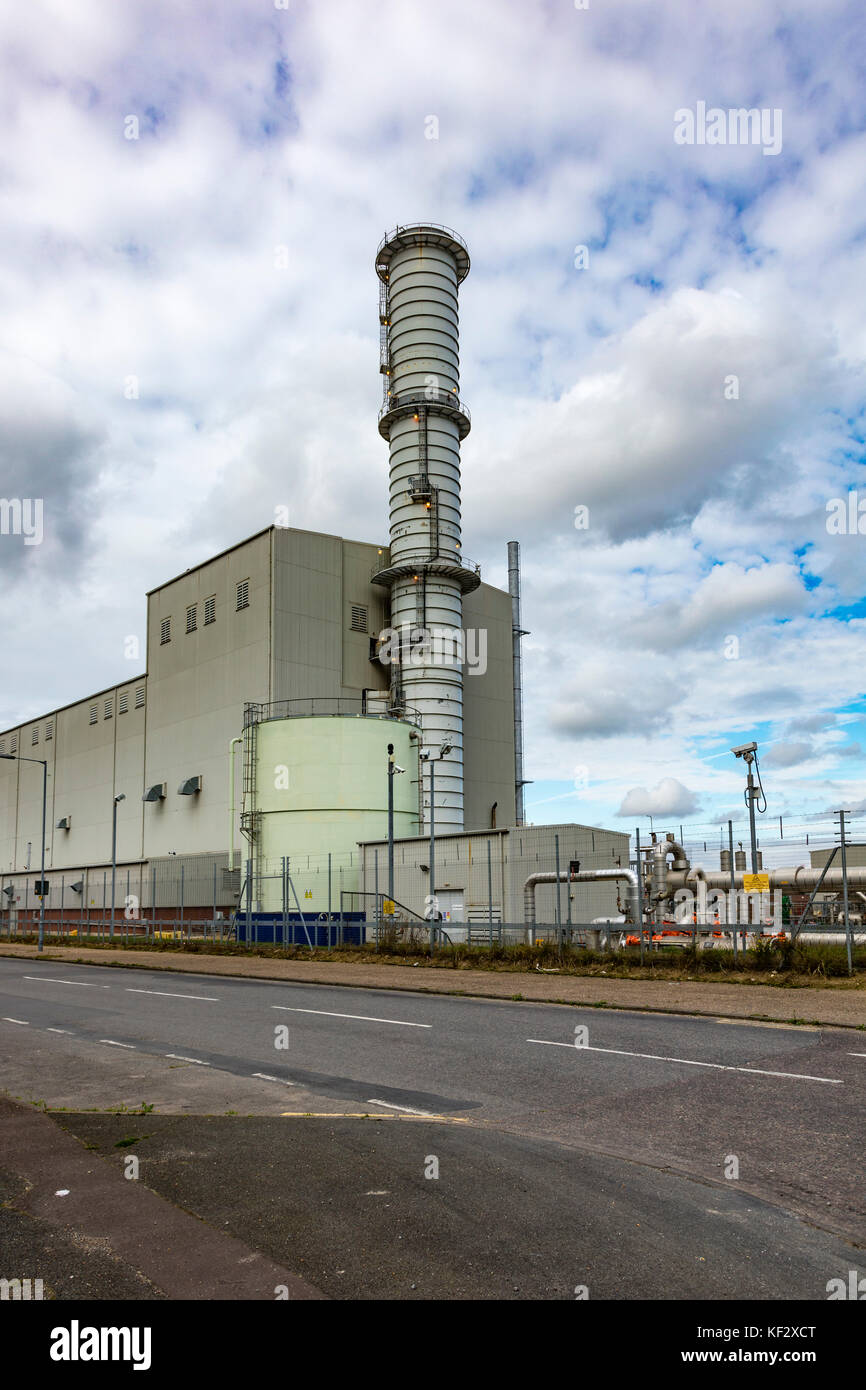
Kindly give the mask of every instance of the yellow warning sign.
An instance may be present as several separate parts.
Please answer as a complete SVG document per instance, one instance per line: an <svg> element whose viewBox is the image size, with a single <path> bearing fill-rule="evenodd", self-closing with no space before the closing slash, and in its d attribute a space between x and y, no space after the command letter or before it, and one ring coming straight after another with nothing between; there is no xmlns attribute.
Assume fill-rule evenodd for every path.
<svg viewBox="0 0 866 1390"><path fill-rule="evenodd" d="M396 907L394 900L384 899L383 902L383 915L395 915Z"/></svg>
<svg viewBox="0 0 866 1390"><path fill-rule="evenodd" d="M759 873L755 874L744 874L743 883L744 890L749 893L766 892L770 892L769 878L769 874L765 873Z"/></svg>

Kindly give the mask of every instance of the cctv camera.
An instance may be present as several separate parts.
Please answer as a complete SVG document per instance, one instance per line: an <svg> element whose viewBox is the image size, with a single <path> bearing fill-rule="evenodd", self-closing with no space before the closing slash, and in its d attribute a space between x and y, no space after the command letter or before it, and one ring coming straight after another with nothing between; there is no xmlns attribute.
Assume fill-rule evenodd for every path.
<svg viewBox="0 0 866 1390"><path fill-rule="evenodd" d="M731 750L735 756L742 757L749 753L754 753L757 749L757 743L753 741L747 744L735 747Z"/></svg>
<svg viewBox="0 0 866 1390"><path fill-rule="evenodd" d="M401 774L405 772L405 769L395 763L394 766L394 770L395 774Z"/></svg>

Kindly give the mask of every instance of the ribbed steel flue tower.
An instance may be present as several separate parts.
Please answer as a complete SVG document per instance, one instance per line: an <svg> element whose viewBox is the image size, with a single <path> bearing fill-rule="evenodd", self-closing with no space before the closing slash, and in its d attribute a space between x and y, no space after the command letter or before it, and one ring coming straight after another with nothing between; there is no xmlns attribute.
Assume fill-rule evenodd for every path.
<svg viewBox="0 0 866 1390"><path fill-rule="evenodd" d="M460 443L470 430L469 413L459 396L458 287L470 270L468 247L453 230L429 222L397 227L377 249L376 270L380 280L380 366L384 382L384 398L378 430L390 445L390 552L373 578L390 589L391 631L402 634L391 667L391 707L419 710L424 747L435 759L435 828L444 832L463 829L463 699L462 596L480 585L480 570L463 557L461 540ZM430 763L422 763L422 804L425 829L430 829ZM439 759L441 748L451 748Z"/></svg>

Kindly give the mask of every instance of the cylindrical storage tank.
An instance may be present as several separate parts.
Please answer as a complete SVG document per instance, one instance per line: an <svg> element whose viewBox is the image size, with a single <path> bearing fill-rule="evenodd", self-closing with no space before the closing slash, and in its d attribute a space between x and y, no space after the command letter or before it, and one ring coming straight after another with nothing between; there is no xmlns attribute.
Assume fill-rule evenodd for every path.
<svg viewBox="0 0 866 1390"><path fill-rule="evenodd" d="M757 871L760 872L763 870L763 858L762 853L759 849L756 853L756 859Z"/></svg>
<svg viewBox="0 0 866 1390"><path fill-rule="evenodd" d="M280 912L283 906L281 863L286 857L294 891L288 890L288 912L315 915L329 911L328 858L331 854L330 907L335 915L340 909L340 890L352 894L360 889L358 842L387 839L388 775L388 743L393 744L396 765L405 770L394 775L394 839L419 834L419 730L408 721L359 715L314 715L261 721L256 727L256 810L258 817L256 873L259 900L263 912ZM387 894L387 858L383 855L380 867L380 892Z"/></svg>
<svg viewBox="0 0 866 1390"><path fill-rule="evenodd" d="M720 854L720 868L721 872L730 872L731 866L731 854L730 850L721 849Z"/></svg>
<svg viewBox="0 0 866 1390"><path fill-rule="evenodd" d="M745 851L741 850L737 850L734 855L735 871L747 871L747 861Z"/></svg>

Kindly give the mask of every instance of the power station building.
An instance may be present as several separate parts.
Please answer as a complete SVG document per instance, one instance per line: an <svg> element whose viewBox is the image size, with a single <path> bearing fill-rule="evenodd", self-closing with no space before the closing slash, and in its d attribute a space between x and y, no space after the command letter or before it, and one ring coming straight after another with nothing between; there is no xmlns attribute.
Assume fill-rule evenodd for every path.
<svg viewBox="0 0 866 1390"><path fill-rule="evenodd" d="M371 544L274 525L158 587L147 595L146 668L114 686L0 733L0 908L10 916L33 907L42 849L42 769L26 758L47 764L46 912L103 912L114 874L117 902L155 915L183 906L192 915L232 909L243 885L249 908L264 913L284 907L289 878L293 913L350 911L361 916L370 892L370 847L386 836L389 745L399 770L393 777L395 838L421 847L433 821L439 839L513 827L523 819L519 623L516 595L488 586L462 551L459 445L470 429L469 411L459 395L458 289L469 270L468 250L455 232L421 223L386 236L376 255L383 396L378 428L389 449L390 532L387 543ZM598 850L601 864L622 851L628 837L613 834ZM500 913L511 899L504 885L500 844Z"/></svg>

